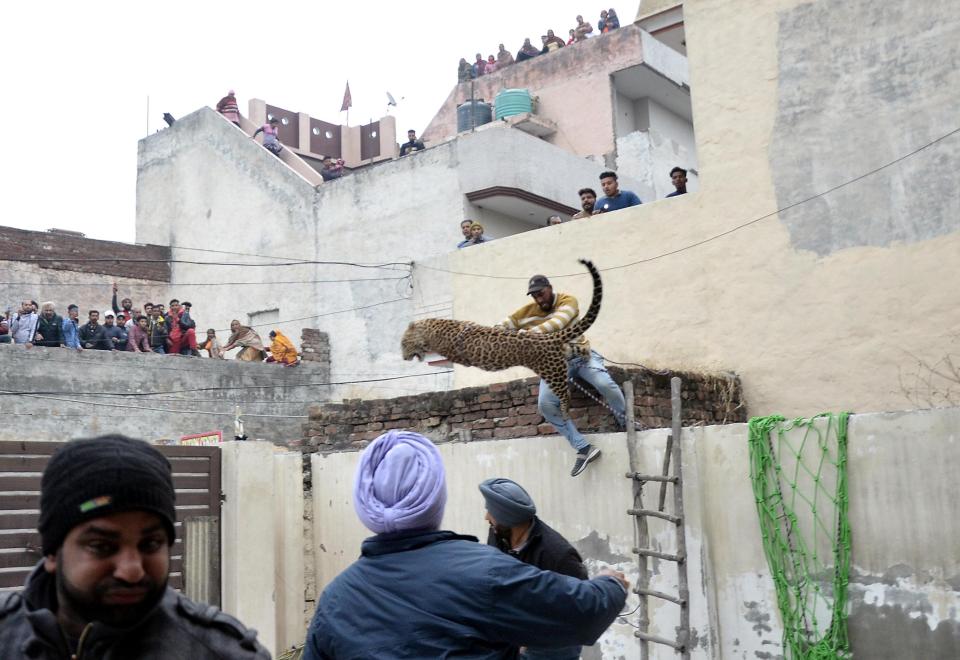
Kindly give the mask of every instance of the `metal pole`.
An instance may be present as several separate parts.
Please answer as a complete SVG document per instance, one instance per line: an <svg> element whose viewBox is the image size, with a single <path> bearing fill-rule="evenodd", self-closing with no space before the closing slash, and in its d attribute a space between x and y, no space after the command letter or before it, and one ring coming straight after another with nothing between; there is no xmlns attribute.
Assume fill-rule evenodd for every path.
<svg viewBox="0 0 960 660"><path fill-rule="evenodd" d="M682 432L682 418L681 379L677 377L671 377L672 430L673 441L672 452L674 474L677 479L673 489L674 495L674 514L680 521L677 527L677 555L684 558L682 563L678 563L677 568L679 597L683 603L680 610L680 624L678 632L678 643L682 644L681 659L686 660L690 659L689 638L690 617L689 610L689 590L687 580L687 571L685 539L685 523L682 493L683 485L681 456Z"/></svg>
<svg viewBox="0 0 960 660"><path fill-rule="evenodd" d="M471 132L474 132L476 123L475 120L475 108L476 110L475 101L475 80L471 79L470 105L471 127Z"/></svg>
<svg viewBox="0 0 960 660"><path fill-rule="evenodd" d="M632 477L639 472L639 462L636 433L634 388L632 380L626 380L623 385L624 394L626 402L626 434L630 475L633 493L633 510L643 510L642 494L643 482ZM638 615L638 627L640 631L647 632L649 625L648 598L645 592L649 589L649 574L646 555L638 553L637 563L638 569L637 585L634 590L639 596ZM646 516L634 516L634 540L636 549L644 549L649 547L649 532ZM641 660L649 660L649 642L645 639L639 637Z"/></svg>

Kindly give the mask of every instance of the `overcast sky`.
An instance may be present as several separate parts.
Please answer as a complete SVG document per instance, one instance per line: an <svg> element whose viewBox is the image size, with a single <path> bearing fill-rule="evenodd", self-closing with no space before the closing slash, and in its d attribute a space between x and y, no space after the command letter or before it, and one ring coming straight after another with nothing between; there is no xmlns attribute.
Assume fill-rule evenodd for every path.
<svg viewBox="0 0 960 660"><path fill-rule="evenodd" d="M397 99L398 135L410 127L421 133L455 84L458 58L495 54L501 41L515 54L526 36L536 44L548 28L565 37L580 13L595 26L601 9L610 6L591 0L539 0L532 2L309 2L111 1L83 2L55 0L21 3L6 12L5 31L0 43L0 116L8 137L0 161L0 224L34 230L58 228L82 231L89 237L134 241L137 140L163 127L163 112L180 117L205 105L212 106L231 88L236 90L243 114L251 97L335 123L346 120L339 111L347 79L353 99L351 126L387 114L387 90ZM639 3L633 0L629 6L614 5L624 23L633 20Z"/></svg>

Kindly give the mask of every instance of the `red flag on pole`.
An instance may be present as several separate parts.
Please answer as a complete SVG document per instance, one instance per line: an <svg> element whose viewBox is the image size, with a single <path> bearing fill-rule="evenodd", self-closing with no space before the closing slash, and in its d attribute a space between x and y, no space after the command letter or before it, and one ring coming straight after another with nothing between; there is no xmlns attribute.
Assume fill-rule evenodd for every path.
<svg viewBox="0 0 960 660"><path fill-rule="evenodd" d="M342 104L341 111L347 111L352 105L352 98L349 86L349 82L347 82Z"/></svg>

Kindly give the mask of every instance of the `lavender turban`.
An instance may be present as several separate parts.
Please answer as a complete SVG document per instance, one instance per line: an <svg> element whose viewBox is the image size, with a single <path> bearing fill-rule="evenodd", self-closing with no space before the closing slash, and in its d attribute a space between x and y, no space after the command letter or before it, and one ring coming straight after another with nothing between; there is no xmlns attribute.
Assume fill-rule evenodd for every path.
<svg viewBox="0 0 960 660"><path fill-rule="evenodd" d="M366 527L377 534L419 529L436 529L440 526L446 501L445 472L439 452L430 440L412 431L391 430L375 439L362 454L355 477L353 494L354 506L358 516Z"/></svg>

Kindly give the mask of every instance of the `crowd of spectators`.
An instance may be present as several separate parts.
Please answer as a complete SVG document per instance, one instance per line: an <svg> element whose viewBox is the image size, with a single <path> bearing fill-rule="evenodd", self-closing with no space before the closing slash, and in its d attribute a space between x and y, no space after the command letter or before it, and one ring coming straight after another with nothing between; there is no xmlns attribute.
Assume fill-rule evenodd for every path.
<svg viewBox="0 0 960 660"><path fill-rule="evenodd" d="M160 303L145 302L142 309L134 307L131 298L123 298L118 306L116 284L113 285L112 310L105 313L101 324L100 310L88 310L86 323L80 324L78 305L69 304L65 318L58 315L55 302L38 303L33 300L24 300L16 314L10 309L0 316L0 342L55 348L62 347L79 351L88 350L119 351L200 357L203 350L210 358L223 359L228 350L241 348L235 358L244 361L263 361L290 366L298 364L299 356L294 344L279 330L270 331L270 344L265 346L256 331L234 319L231 324L231 333L225 345L221 345L214 329L208 329L204 340L198 343L191 303L172 298L167 307Z"/></svg>
<svg viewBox="0 0 960 660"><path fill-rule="evenodd" d="M601 189L604 195L598 199L595 189L589 187L581 188L578 193L582 210L572 215L571 220L583 219L633 206L641 205L642 201L635 192L620 189L617 172L605 171L599 177ZM493 240L484 235L482 225L471 219L465 219L460 224L463 239L456 247L460 249ZM687 170L678 166L672 169L669 174L675 190L665 196L668 198L686 194ZM544 223L548 227L566 222L563 216L555 214L549 216Z"/></svg>
<svg viewBox="0 0 960 660"><path fill-rule="evenodd" d="M485 60L481 53L477 53L472 64L464 58L460 60L458 70L458 82L466 82L502 69L515 63L520 62L553 52L560 49L619 28L620 22L615 10L611 9L601 11L599 21L596 29L579 14L576 18L576 26L568 30L569 38L565 41L550 29L540 37L541 43L539 47L532 44L530 38L526 38L517 53L515 57L501 42L497 55L489 54Z"/></svg>

